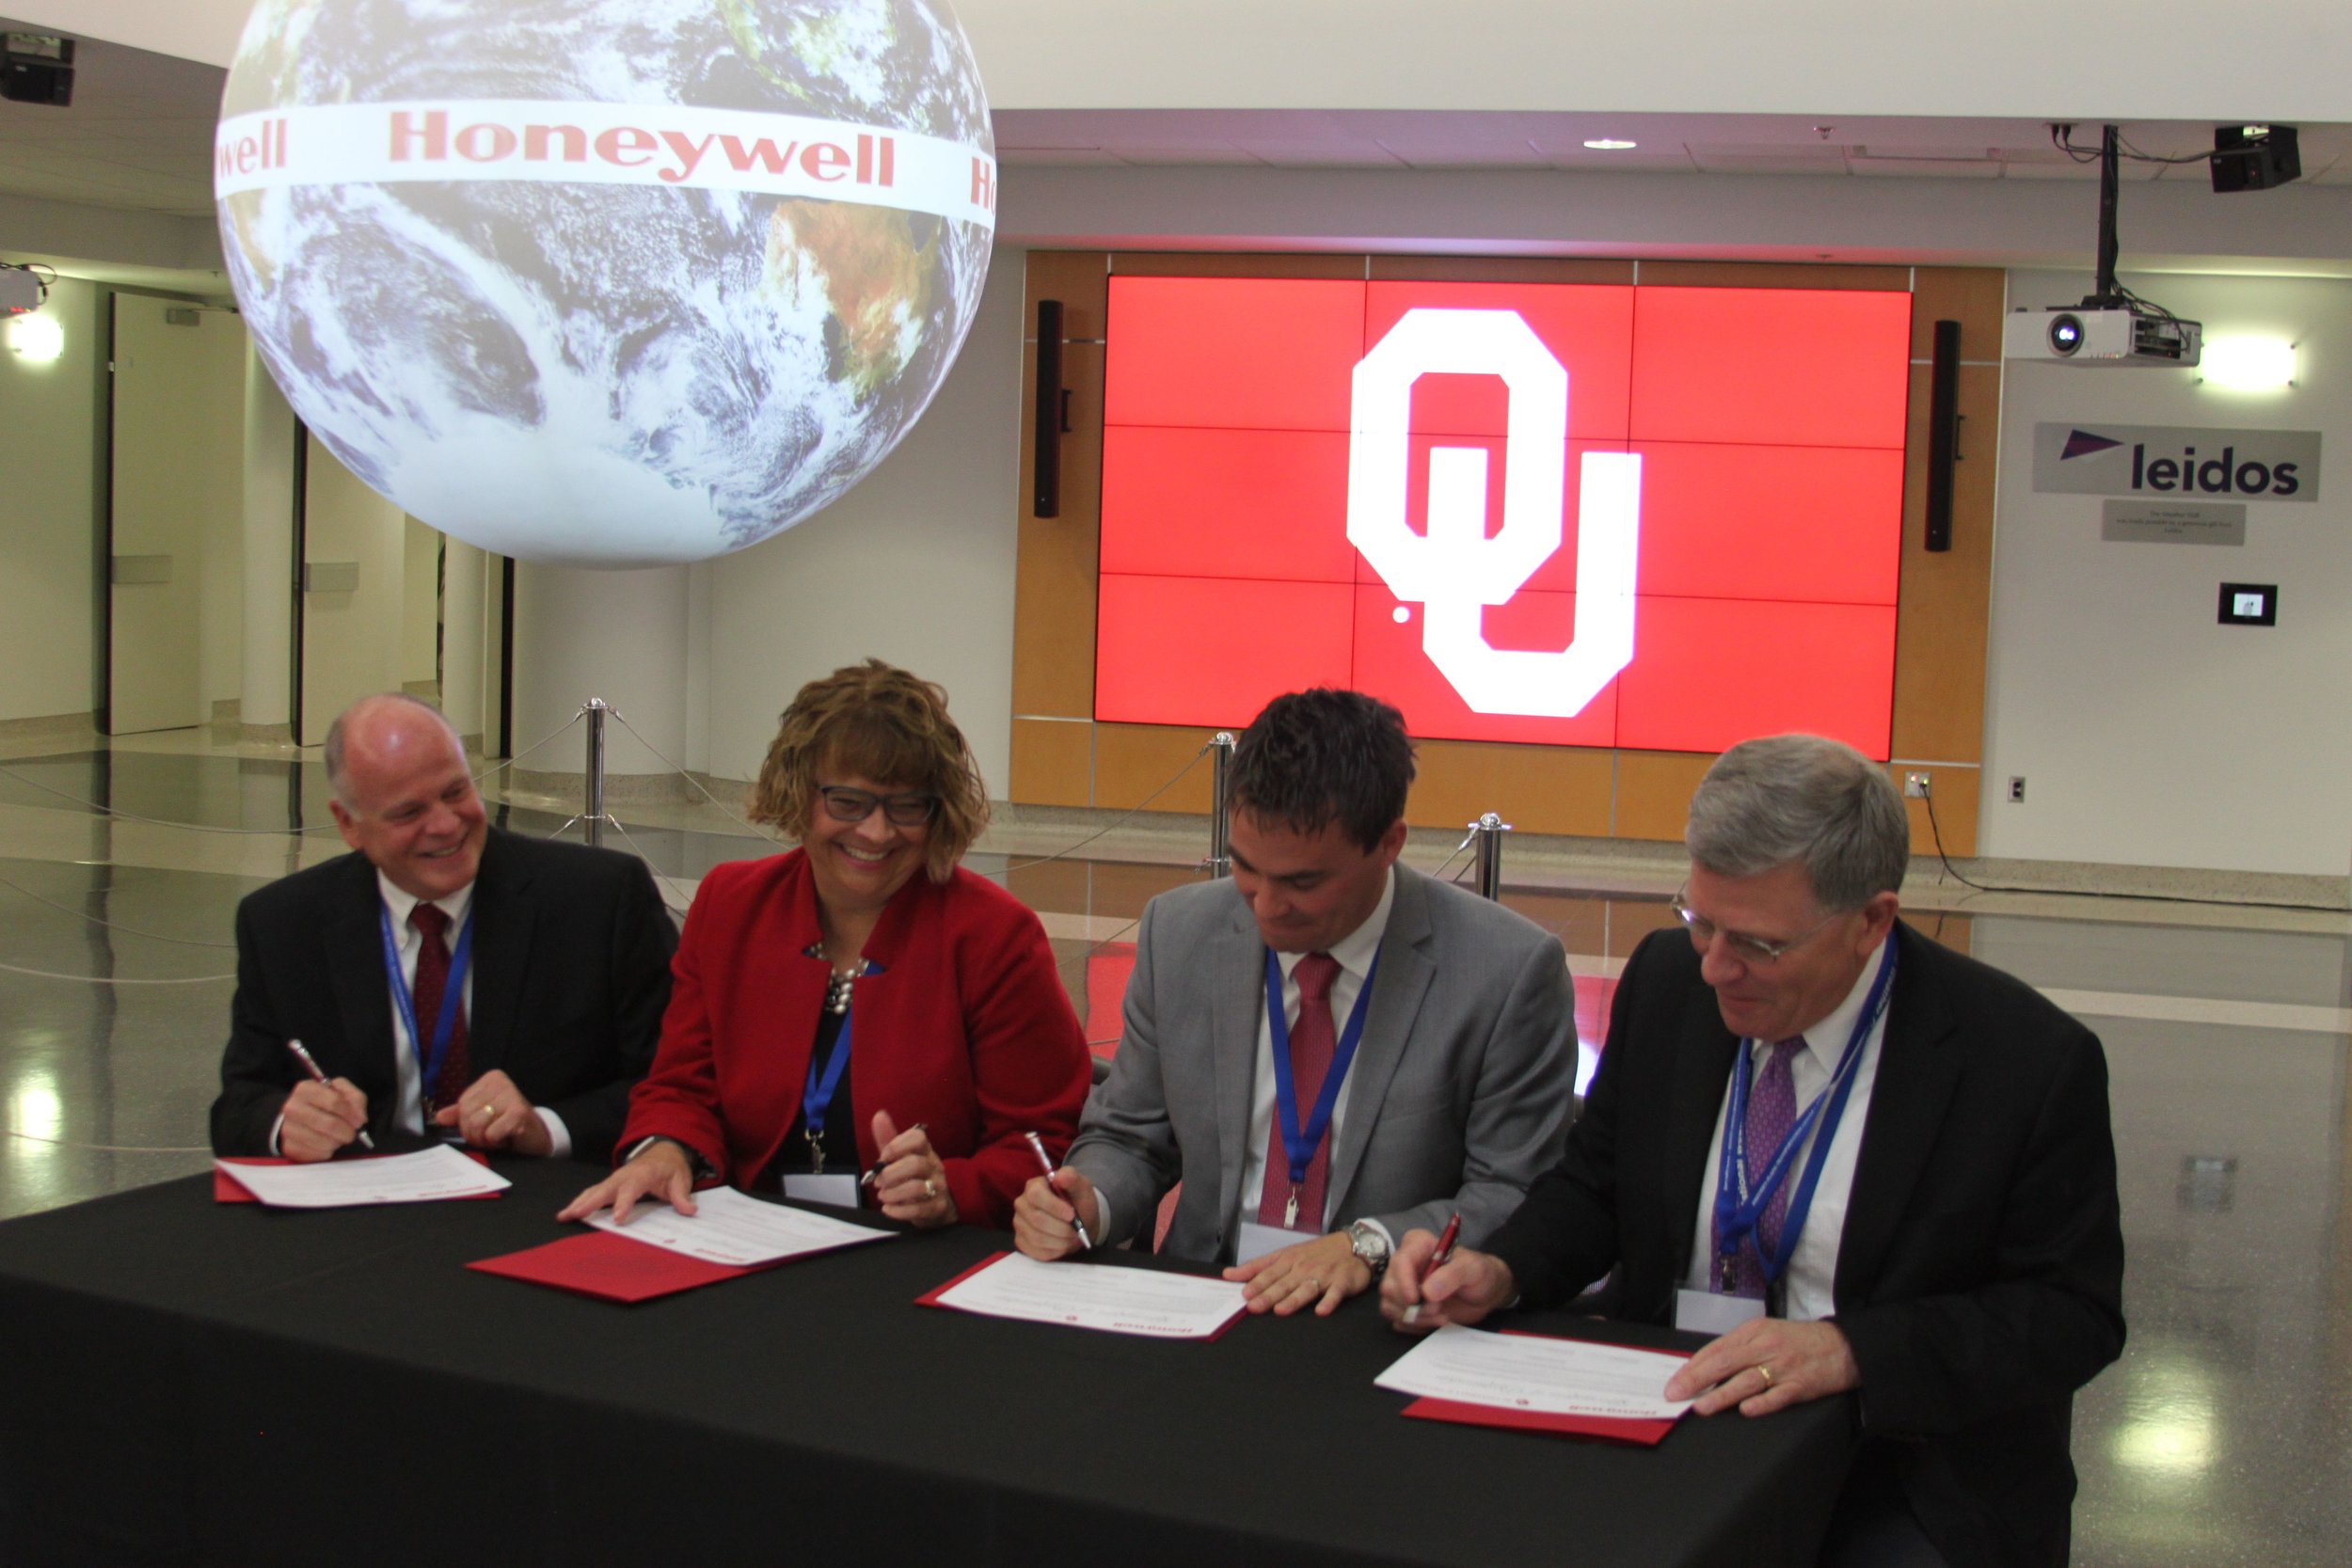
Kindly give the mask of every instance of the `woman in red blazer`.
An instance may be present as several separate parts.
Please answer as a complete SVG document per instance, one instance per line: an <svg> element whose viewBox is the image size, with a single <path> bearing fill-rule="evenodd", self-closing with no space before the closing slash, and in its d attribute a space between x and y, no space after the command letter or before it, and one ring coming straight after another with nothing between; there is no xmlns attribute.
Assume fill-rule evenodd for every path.
<svg viewBox="0 0 2352 1568"><path fill-rule="evenodd" d="M696 1177L823 1201L862 1201L914 1226L1009 1225L1014 1199L1039 1164L1024 1135L1037 1132L1057 1163L1073 1133L1091 1074L1089 1053L1038 917L1005 891L957 864L987 819L986 793L939 688L874 659L804 686L786 713L751 799L752 815L801 839L801 848L764 860L718 865L704 879L685 923L657 1060L631 1098L621 1167L562 1212L576 1219L609 1204L621 1215L647 1196L690 1212Z"/></svg>

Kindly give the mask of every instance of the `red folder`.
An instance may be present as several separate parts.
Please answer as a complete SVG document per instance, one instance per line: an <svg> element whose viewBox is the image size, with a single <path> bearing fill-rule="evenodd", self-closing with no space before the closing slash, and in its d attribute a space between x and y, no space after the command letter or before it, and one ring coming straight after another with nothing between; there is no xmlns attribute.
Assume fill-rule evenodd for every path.
<svg viewBox="0 0 2352 1568"><path fill-rule="evenodd" d="M1657 1446L1677 1422L1673 1419L1638 1419L1562 1415L1482 1404L1421 1398L1405 1407L1403 1414L1411 1418L1473 1425L1591 1436L1642 1446Z"/></svg>
<svg viewBox="0 0 2352 1568"><path fill-rule="evenodd" d="M1462 1424L1589 1436L1645 1447L1658 1446L1681 1418L1660 1419L1568 1415L1423 1397L1416 1399L1402 1411L1406 1417ZM1505 1329L1502 1333L1540 1338L1571 1338L1576 1337L1530 1335L1529 1331ZM1658 1351L1653 1353L1688 1360L1691 1352Z"/></svg>
<svg viewBox="0 0 2352 1568"><path fill-rule="evenodd" d="M214 1202L221 1204L255 1204L260 1200L215 1165L214 1173ZM228 1157L227 1164L260 1166L282 1166L294 1163L283 1157ZM487 1166L487 1157L478 1149L459 1150L477 1163ZM470 1199L495 1198L502 1196L502 1192L469 1195ZM352 1158L375 1158L381 1156L362 1154Z"/></svg>
<svg viewBox="0 0 2352 1568"><path fill-rule="evenodd" d="M569 1291L605 1300L634 1304L767 1271L778 1262L747 1267L718 1264L603 1230L589 1230L540 1245L467 1264L471 1270Z"/></svg>

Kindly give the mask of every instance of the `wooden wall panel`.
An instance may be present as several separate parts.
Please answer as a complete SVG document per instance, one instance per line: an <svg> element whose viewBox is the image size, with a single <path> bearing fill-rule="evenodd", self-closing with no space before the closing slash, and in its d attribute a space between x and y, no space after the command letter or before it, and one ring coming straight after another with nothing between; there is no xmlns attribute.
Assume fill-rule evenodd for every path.
<svg viewBox="0 0 2352 1568"><path fill-rule="evenodd" d="M1404 280L1630 285L1634 279L1635 264L1630 261L1570 258L1506 257L1374 256L1370 261L1370 277L1374 281Z"/></svg>
<svg viewBox="0 0 2352 1568"><path fill-rule="evenodd" d="M1915 359L1928 359L1932 354L1932 324L1940 318L1962 321L1961 359L1998 365L2002 358L2001 341L2006 302L2006 272L1996 268L1919 268L1914 285L1914 328L1911 354Z"/></svg>
<svg viewBox="0 0 2352 1568"><path fill-rule="evenodd" d="M1617 783L1614 836L1619 838L1679 843L1684 833L1689 800L1716 756L1709 754L1622 751L1617 753Z"/></svg>
<svg viewBox="0 0 2352 1568"><path fill-rule="evenodd" d="M1915 364L1912 373L1909 450L1907 453L1891 755L1898 759L1973 763L1981 761L1992 557L2000 371L1994 366L1963 366L1959 372L1962 459L1955 464L1952 548L1936 554L1925 550L1926 446L1930 367Z"/></svg>
<svg viewBox="0 0 2352 1568"><path fill-rule="evenodd" d="M1106 280L1104 254L1031 253L1025 289L1029 337L1024 354L1019 473L1013 687L1014 715L1092 719L1095 618L1103 439L1104 325ZM1036 303L1044 297L1064 303L1063 386L1070 391L1070 432L1063 436L1060 506L1058 517L1041 520L1033 515L1035 344ZM1049 804L1042 797L1012 796Z"/></svg>
<svg viewBox="0 0 2352 1568"><path fill-rule="evenodd" d="M1092 805L1092 753L1094 726L1089 722L1016 716L1012 721L1010 771L1007 800L1028 804L1078 807Z"/></svg>
<svg viewBox="0 0 2352 1568"><path fill-rule="evenodd" d="M1913 269L1902 266L1857 266L1823 264L1645 261L1638 264L1637 281L1640 286L1881 290L1904 291L1910 289Z"/></svg>
<svg viewBox="0 0 2352 1568"><path fill-rule="evenodd" d="M1153 811L1203 814L1212 810L1210 758L1194 759L1216 731L1212 729L1099 722L1095 726L1095 783L1093 805L1117 810L1135 809L1190 764L1183 778L1151 802Z"/></svg>
<svg viewBox="0 0 2352 1568"><path fill-rule="evenodd" d="M1608 836L1614 768L1611 751L1432 739L1417 745L1418 774L1408 805L1408 821L1417 827L1461 828L1486 811L1497 811L1518 832L1597 837Z"/></svg>
<svg viewBox="0 0 2352 1568"><path fill-rule="evenodd" d="M1025 334L1034 337L1037 305L1041 299L1057 299L1063 306L1063 334L1066 340L1099 342L1105 338L1108 259L1104 252L1029 252L1025 276Z"/></svg>
<svg viewBox="0 0 2352 1568"><path fill-rule="evenodd" d="M1368 258L1362 254L1280 254L1168 252L1120 252L1110 255L1110 271L1116 275L1149 276L1361 279L1366 276Z"/></svg>
<svg viewBox="0 0 2352 1568"><path fill-rule="evenodd" d="M1913 854L1932 857L1936 854L1935 829L1940 827L1944 852L1956 860L1972 857L1976 851L1980 795L1980 768L1942 766L1931 768L1935 822L1931 826L1925 800L1906 798L1905 803L1911 825L1911 842ZM1889 764L1889 771L1899 789L1907 768L1899 763Z"/></svg>

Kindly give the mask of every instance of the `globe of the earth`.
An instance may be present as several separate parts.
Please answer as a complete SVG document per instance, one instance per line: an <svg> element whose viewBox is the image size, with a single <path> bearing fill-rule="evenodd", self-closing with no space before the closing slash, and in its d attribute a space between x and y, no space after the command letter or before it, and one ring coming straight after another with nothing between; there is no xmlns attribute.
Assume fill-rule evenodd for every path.
<svg viewBox="0 0 2352 1568"><path fill-rule="evenodd" d="M976 313L993 243L995 166L986 102L969 46L946 0L261 0L228 76L215 150L217 216L233 287L261 356L299 418L354 473L417 518L482 547L527 560L618 566L700 560L756 544L828 504L871 470L913 426L946 375Z"/></svg>

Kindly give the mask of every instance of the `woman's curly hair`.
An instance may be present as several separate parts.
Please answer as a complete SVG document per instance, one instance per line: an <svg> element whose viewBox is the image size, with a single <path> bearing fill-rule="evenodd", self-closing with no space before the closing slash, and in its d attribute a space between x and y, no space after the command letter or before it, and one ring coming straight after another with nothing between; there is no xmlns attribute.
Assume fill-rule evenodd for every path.
<svg viewBox="0 0 2352 1568"><path fill-rule="evenodd" d="M987 791L963 736L948 715L946 689L876 658L803 685L780 718L780 726L746 803L753 820L771 824L795 840L805 840L818 803L818 784L850 777L864 778L889 792L914 791L935 795L939 802L926 847L927 871L934 881L944 882L990 819Z"/></svg>

